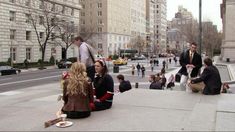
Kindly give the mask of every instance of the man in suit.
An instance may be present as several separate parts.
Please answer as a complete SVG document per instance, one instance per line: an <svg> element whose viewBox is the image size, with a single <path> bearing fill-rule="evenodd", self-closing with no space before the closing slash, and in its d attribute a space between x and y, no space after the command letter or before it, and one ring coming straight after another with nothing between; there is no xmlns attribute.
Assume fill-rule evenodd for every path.
<svg viewBox="0 0 235 132"><path fill-rule="evenodd" d="M217 68L212 64L212 60L209 58L205 58L207 59L204 59L205 68L199 78L193 79L190 81L189 86L193 89L191 90L195 92L202 91L203 94L207 95L211 95L220 94L221 88L222 83L221 80L220 74Z"/></svg>
<svg viewBox="0 0 235 132"><path fill-rule="evenodd" d="M194 78L198 76L200 71L200 69L202 66L202 60L201 55L200 55L196 52L197 46L197 44L193 42L188 50L184 51L180 56L180 60L181 70L180 68L179 73L181 73L182 77L181 75L180 86L182 91L186 90L186 85L188 78Z"/></svg>

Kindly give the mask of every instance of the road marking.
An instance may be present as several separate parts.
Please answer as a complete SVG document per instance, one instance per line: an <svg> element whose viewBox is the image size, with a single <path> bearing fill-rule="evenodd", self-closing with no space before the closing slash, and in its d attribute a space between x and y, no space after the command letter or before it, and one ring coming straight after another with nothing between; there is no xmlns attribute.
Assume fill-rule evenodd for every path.
<svg viewBox="0 0 235 132"><path fill-rule="evenodd" d="M0 95L2 95L9 96L19 94L24 92L16 91L8 91L10 92L6 92L0 93Z"/></svg>
<svg viewBox="0 0 235 132"><path fill-rule="evenodd" d="M19 81L13 82L11 82L0 84L0 86L3 86L11 84L15 84L25 82L30 82L38 80L48 79L49 78L60 77L60 75L58 75L54 76L47 77L32 79Z"/></svg>
<svg viewBox="0 0 235 132"><path fill-rule="evenodd" d="M0 79L0 81L11 80L13 78L3 78L5 79Z"/></svg>

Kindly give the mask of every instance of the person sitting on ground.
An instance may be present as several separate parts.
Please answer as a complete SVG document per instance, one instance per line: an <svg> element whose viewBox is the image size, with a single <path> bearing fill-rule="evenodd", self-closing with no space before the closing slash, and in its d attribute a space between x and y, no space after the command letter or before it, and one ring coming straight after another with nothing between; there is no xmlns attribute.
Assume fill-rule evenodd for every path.
<svg viewBox="0 0 235 132"><path fill-rule="evenodd" d="M194 92L202 91L203 94L208 95L213 95L220 94L222 83L219 71L218 70L213 64L211 59L210 58L206 58L205 60L204 58L204 63L205 67L202 73L199 78L193 79L190 81L189 86L192 90Z"/></svg>
<svg viewBox="0 0 235 132"><path fill-rule="evenodd" d="M158 80L157 82L155 75L150 75L149 78L149 82L151 83L149 87L149 89L155 89L162 90L161 82Z"/></svg>
<svg viewBox="0 0 235 132"><path fill-rule="evenodd" d="M175 79L173 74L172 73L168 80L167 89L170 88L171 90L173 86L174 88L175 84Z"/></svg>
<svg viewBox="0 0 235 132"><path fill-rule="evenodd" d="M165 75L166 74L162 74L161 80L161 84L162 88L164 88L166 84L166 80L167 82Z"/></svg>
<svg viewBox="0 0 235 132"><path fill-rule="evenodd" d="M120 84L119 87L119 91L122 93L131 89L132 87L130 83L130 81L124 79L124 76L121 74L120 73L117 77L118 80Z"/></svg>
<svg viewBox="0 0 235 132"><path fill-rule="evenodd" d="M108 73L108 69L104 61L102 60L97 60L95 63L95 70L97 74L96 75L93 83L94 85L94 94L96 97L95 102L94 100L94 105L92 106L92 110L94 111L98 111L107 109L111 108L113 99L114 91L114 82L112 77Z"/></svg>
<svg viewBox="0 0 235 132"><path fill-rule="evenodd" d="M84 64L82 63L76 62L74 63L73 63L68 73L65 73L63 76L64 81L63 82L63 95L62 99L64 100L64 105L61 110L57 112L57 116L59 116L61 114L67 114L67 117L72 119L83 118L90 116L91 111L90 104L91 103L93 102L93 89L91 83L88 82L88 78L86 72L86 68Z"/></svg>

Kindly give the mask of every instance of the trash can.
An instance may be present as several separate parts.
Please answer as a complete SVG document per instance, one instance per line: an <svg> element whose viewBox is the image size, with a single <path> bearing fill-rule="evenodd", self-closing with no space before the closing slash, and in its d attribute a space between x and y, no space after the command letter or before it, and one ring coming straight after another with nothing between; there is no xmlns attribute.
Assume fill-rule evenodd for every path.
<svg viewBox="0 0 235 132"><path fill-rule="evenodd" d="M226 62L230 62L230 58L226 58Z"/></svg>
<svg viewBox="0 0 235 132"><path fill-rule="evenodd" d="M113 73L119 73L119 66L118 65L114 65L113 69Z"/></svg>

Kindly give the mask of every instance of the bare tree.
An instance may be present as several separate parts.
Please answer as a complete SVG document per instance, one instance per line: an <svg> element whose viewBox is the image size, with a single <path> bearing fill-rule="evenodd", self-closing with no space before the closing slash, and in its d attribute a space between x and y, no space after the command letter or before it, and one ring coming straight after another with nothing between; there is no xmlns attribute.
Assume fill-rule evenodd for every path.
<svg viewBox="0 0 235 132"><path fill-rule="evenodd" d="M183 26L182 24L180 28L184 36L186 36L187 41L186 39L186 41L191 42L197 42L198 34L199 33L198 28L198 23L196 21L192 21L192 22L184 24Z"/></svg>
<svg viewBox="0 0 235 132"><path fill-rule="evenodd" d="M93 37L96 35L98 35L98 33L96 31L96 27L94 26L91 26L87 27L82 27L80 28L80 32L79 33L84 40L85 41L89 43L92 47L95 47L95 41Z"/></svg>
<svg viewBox="0 0 235 132"><path fill-rule="evenodd" d="M141 52L143 52L146 47L145 42L145 38L144 40L141 36L137 36L137 37L132 38L130 42L132 44L130 44L133 49L137 49L140 56Z"/></svg>
<svg viewBox="0 0 235 132"><path fill-rule="evenodd" d="M217 30L215 26L214 26L212 22L204 22L203 25L203 45L204 51L210 56L208 57L213 57L214 55L214 51L217 47L217 50L220 44L221 44L221 40L220 35Z"/></svg>
<svg viewBox="0 0 235 132"><path fill-rule="evenodd" d="M41 0L41 2L39 6L40 9L32 8L34 7L28 8L29 23L30 22L36 34L37 40L40 47L41 53L41 60L40 65L42 69L44 66L43 61L44 63L45 53L49 41L55 39L54 29L56 28L58 24L59 18L56 16L59 14L52 10L53 9L53 5L48 4L48 0Z"/></svg>
<svg viewBox="0 0 235 132"><path fill-rule="evenodd" d="M67 51L69 47L73 44L74 38L75 36L73 35L77 34L78 30L77 31L78 27L75 26L74 23L64 21L60 21L62 22L59 22L58 26L59 30L59 35L55 37L57 38L60 38L59 41L60 39L60 42L56 42L63 48L61 49L64 49L65 58L62 59L67 59Z"/></svg>

